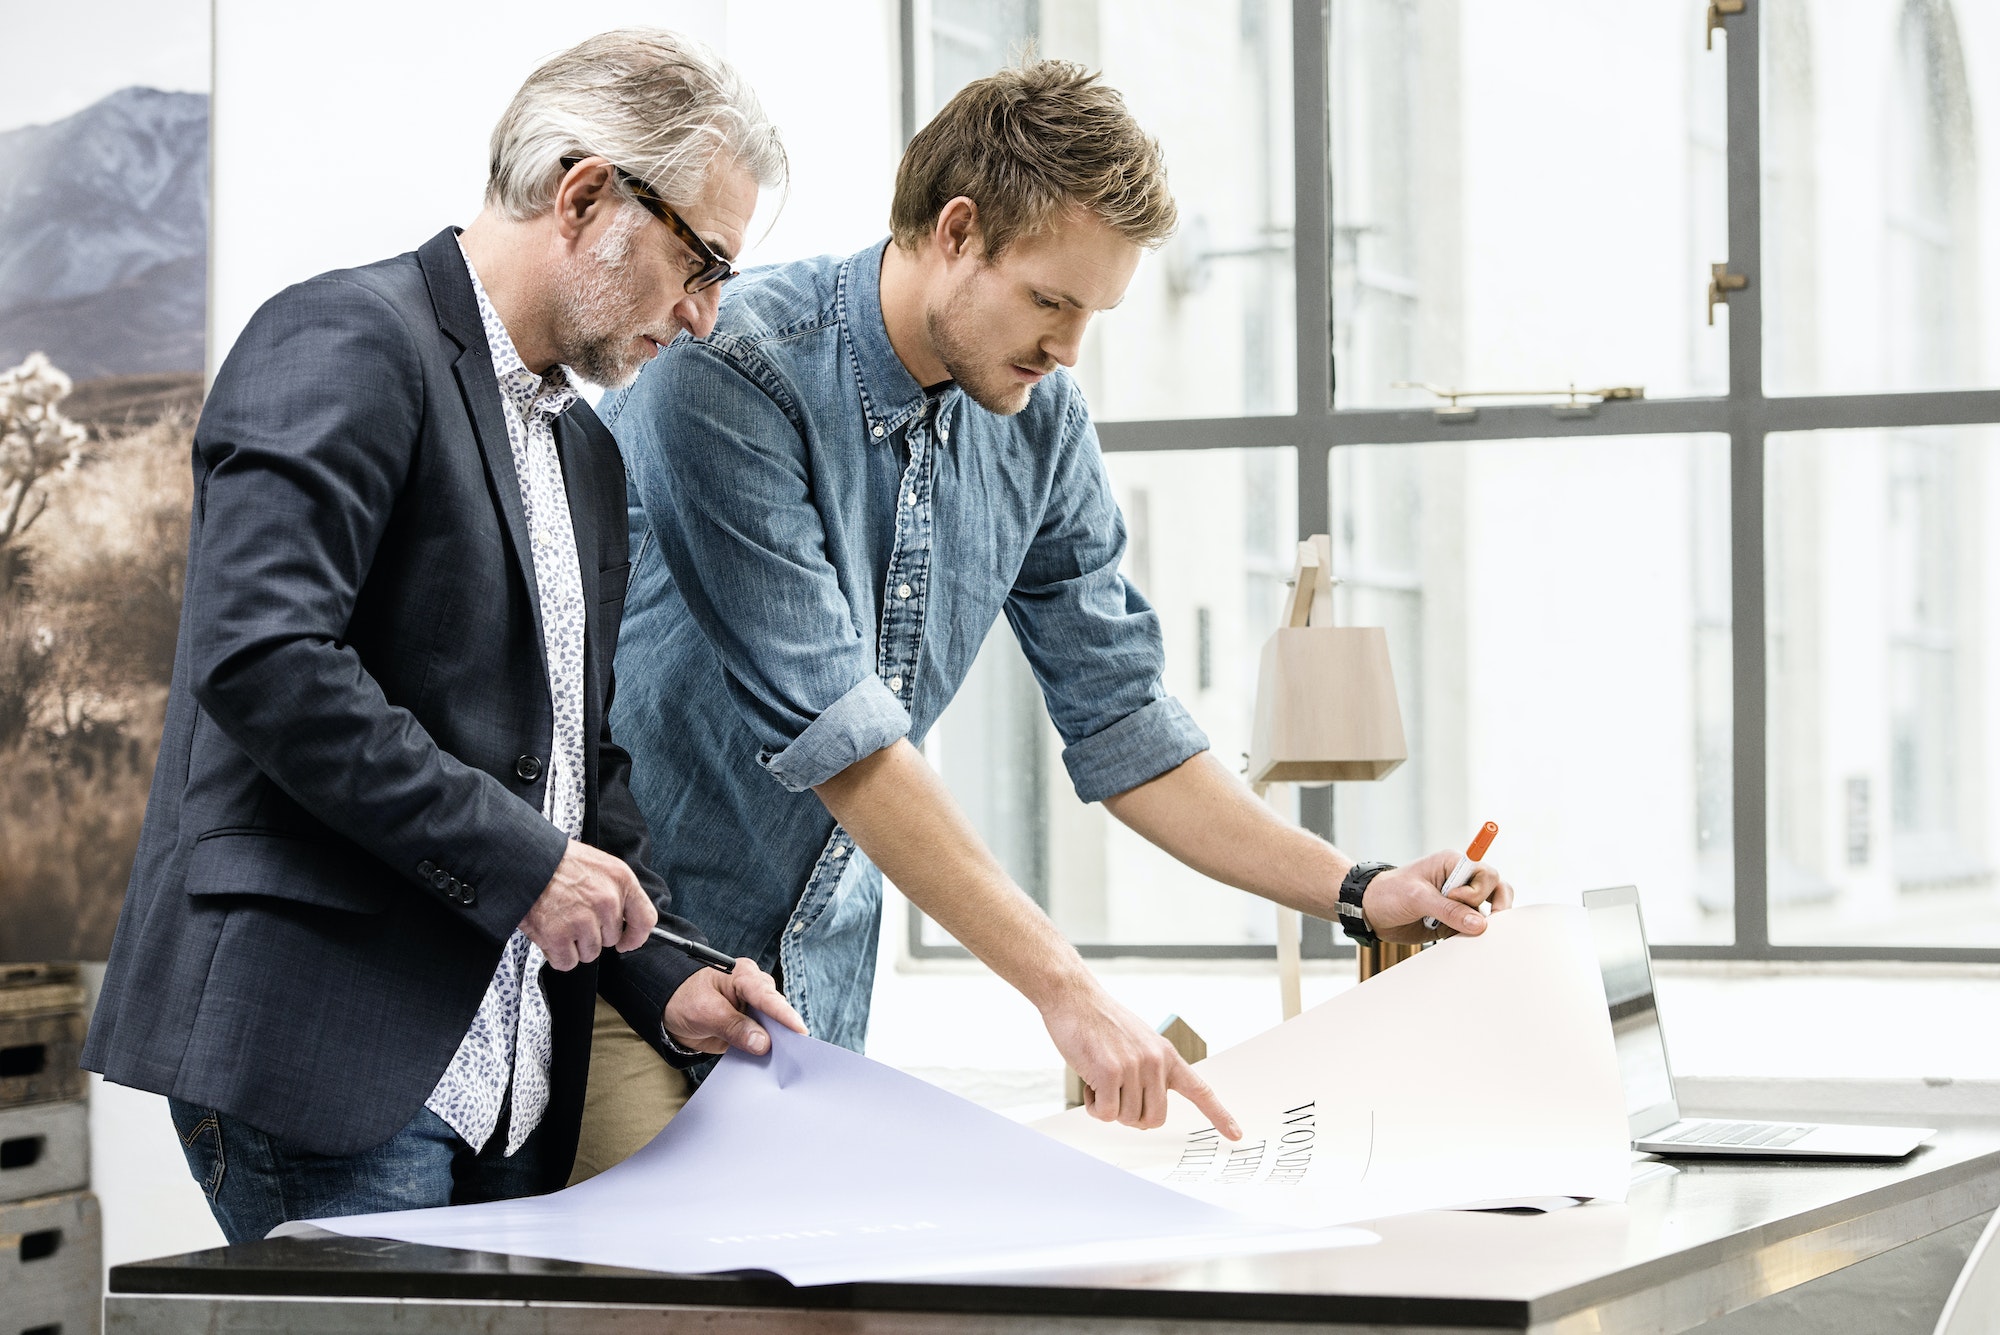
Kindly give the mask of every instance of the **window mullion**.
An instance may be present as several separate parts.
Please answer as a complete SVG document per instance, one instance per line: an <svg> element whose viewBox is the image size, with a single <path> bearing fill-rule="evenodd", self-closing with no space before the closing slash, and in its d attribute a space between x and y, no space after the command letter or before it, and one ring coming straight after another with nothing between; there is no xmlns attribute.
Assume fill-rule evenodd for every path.
<svg viewBox="0 0 2000 1335"><path fill-rule="evenodd" d="M1768 774L1764 466L1761 223L1762 155L1760 104L1762 0L1754 0L1726 22L1726 126L1728 271L1748 278L1747 286L1728 295L1731 470L1732 736L1734 886L1734 943L1737 954L1763 954L1769 946Z"/></svg>

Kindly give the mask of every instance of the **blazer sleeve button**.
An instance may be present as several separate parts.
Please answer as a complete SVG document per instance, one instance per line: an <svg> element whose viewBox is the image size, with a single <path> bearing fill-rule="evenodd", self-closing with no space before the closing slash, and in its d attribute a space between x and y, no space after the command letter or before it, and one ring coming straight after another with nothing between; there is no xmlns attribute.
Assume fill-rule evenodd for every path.
<svg viewBox="0 0 2000 1335"><path fill-rule="evenodd" d="M416 869L419 877L428 882L436 870L435 864L429 860L424 860L418 864Z"/></svg>
<svg viewBox="0 0 2000 1335"><path fill-rule="evenodd" d="M442 893L448 892L453 882L453 878L443 869L435 869L430 880L433 887Z"/></svg>
<svg viewBox="0 0 2000 1335"><path fill-rule="evenodd" d="M533 783L539 778L542 772L542 761L533 755L524 755L517 758L514 768L516 776L524 782Z"/></svg>

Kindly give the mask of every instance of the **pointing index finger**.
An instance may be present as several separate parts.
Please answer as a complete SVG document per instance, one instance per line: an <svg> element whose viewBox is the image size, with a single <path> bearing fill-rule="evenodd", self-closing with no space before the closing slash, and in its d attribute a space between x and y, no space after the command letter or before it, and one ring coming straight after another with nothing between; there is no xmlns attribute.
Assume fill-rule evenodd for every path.
<svg viewBox="0 0 2000 1335"><path fill-rule="evenodd" d="M1224 1138L1233 1141L1243 1139L1240 1125L1221 1102L1208 1083L1183 1060L1178 1059L1168 1081L1168 1088L1181 1094L1197 1107Z"/></svg>

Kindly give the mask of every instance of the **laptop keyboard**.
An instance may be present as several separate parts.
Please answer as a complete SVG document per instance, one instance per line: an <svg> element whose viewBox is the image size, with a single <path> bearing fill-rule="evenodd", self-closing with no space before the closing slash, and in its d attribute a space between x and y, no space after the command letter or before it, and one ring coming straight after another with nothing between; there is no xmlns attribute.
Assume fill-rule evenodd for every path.
<svg viewBox="0 0 2000 1335"><path fill-rule="evenodd" d="M1665 1143L1693 1146L1704 1145L1768 1148L1776 1149L1788 1147L1815 1129L1812 1125L1792 1125L1763 1122L1734 1122L1722 1120L1708 1120L1688 1124L1680 1131L1666 1139Z"/></svg>

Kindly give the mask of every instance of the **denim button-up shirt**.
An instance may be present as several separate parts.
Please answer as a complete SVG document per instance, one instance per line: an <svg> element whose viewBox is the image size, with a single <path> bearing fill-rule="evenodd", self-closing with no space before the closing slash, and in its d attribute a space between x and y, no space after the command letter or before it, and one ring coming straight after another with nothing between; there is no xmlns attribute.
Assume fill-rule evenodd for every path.
<svg viewBox="0 0 2000 1335"><path fill-rule="evenodd" d="M879 306L880 243L844 260L830 256L753 271L731 285L711 337L674 341L602 413L624 453L629 481L632 566L617 657L612 733L633 756L632 789L653 833L655 863L673 887L677 910L699 924L718 948L779 969L788 995L818 1037L859 1050L864 1042L880 925L881 877L810 789L904 736L918 745L960 686L996 617L1005 613L1041 685L1078 797L1093 802L1153 779L1207 747L1205 736L1161 684L1163 656L1157 613L1119 571L1126 536L1081 393L1061 370L1041 382L1023 413L996 417L951 388L928 396L892 351Z"/></svg>

